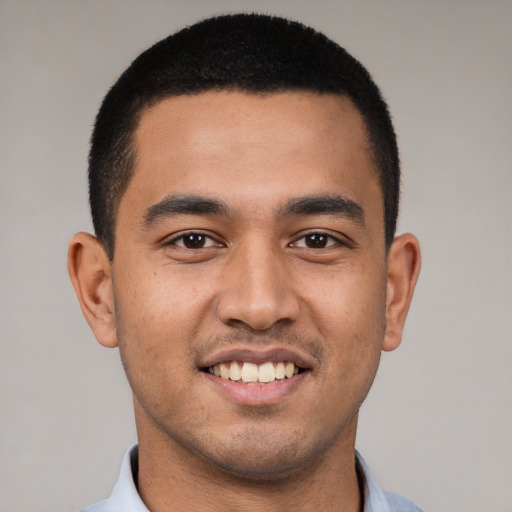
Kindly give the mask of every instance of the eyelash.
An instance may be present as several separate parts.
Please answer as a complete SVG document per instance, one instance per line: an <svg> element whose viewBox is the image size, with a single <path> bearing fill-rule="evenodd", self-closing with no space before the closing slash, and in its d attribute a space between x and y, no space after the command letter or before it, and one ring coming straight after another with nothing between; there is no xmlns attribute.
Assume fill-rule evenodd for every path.
<svg viewBox="0 0 512 512"><path fill-rule="evenodd" d="M294 247L301 247L311 249L325 249L333 246L346 245L338 238L330 234L320 231L316 231L305 234L300 237L296 239L296 241L289 244L289 246ZM313 247L307 246L306 240L309 236L311 241L316 236L318 241L325 239L326 241L326 245L321 247ZM304 240L304 245L298 245L297 242L302 241L300 240Z"/></svg>
<svg viewBox="0 0 512 512"><path fill-rule="evenodd" d="M330 234L320 231L316 231L301 235L292 242L288 244L288 247L301 247L301 248L317 250L324 249L337 245L347 245L338 238ZM204 233L192 231L187 233L182 234L165 243L165 245L172 245L186 249L193 250L205 249L216 246L219 247L224 245L211 236ZM201 239L205 243L209 243L206 247L202 245L198 247L187 247L185 240L188 237L196 237ZM326 240L326 245L319 247L314 247L308 246L306 241L308 237L315 243L320 243L320 246ZM304 244L299 245L298 242L304 239ZM317 242L314 241L314 237L317 237ZM201 243L201 240L196 240L200 243Z"/></svg>
<svg viewBox="0 0 512 512"><path fill-rule="evenodd" d="M180 235L169 241L164 244L167 245L172 245L180 247L191 250L207 248L215 246L221 246L222 244L218 242L211 236L204 233L198 232L189 232ZM188 237L201 237L205 242L209 241L214 243L210 243L207 247L202 246L200 247L187 247L185 244L185 239ZM179 243L180 240L183 243Z"/></svg>

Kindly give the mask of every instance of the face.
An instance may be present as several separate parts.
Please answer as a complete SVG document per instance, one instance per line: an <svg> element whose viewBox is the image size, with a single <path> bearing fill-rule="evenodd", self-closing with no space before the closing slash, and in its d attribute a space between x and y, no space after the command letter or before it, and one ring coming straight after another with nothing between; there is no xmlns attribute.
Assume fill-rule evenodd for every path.
<svg viewBox="0 0 512 512"><path fill-rule="evenodd" d="M135 134L136 164L134 175L121 201L118 216L112 273L117 341L134 396L138 428L146 437L161 438L181 451L224 470L255 477L280 476L315 463L329 453L353 443L358 408L367 393L376 372L386 326L386 266L382 198L361 117L347 98L306 93L282 93L259 96L233 92L211 92L165 99L144 112Z"/></svg>

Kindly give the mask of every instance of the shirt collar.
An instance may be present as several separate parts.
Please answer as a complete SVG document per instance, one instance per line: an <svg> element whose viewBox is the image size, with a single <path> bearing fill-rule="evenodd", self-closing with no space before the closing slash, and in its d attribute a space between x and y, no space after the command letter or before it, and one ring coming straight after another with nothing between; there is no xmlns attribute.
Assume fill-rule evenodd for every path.
<svg viewBox="0 0 512 512"><path fill-rule="evenodd" d="M365 462L361 455L356 450L356 468L361 488L363 489L364 501L364 512L391 512L387 502L386 496L384 492L377 483L367 464Z"/></svg>
<svg viewBox="0 0 512 512"><path fill-rule="evenodd" d="M396 494L382 490L375 479L368 466L360 454L356 450L356 467L364 494L364 512L422 512L422 510L410 501Z"/></svg>
<svg viewBox="0 0 512 512"><path fill-rule="evenodd" d="M139 495L135 482L136 477L138 473L138 445L134 444L126 453L123 460L120 473L119 478L113 490L109 500L112 510L123 512L149 512Z"/></svg>

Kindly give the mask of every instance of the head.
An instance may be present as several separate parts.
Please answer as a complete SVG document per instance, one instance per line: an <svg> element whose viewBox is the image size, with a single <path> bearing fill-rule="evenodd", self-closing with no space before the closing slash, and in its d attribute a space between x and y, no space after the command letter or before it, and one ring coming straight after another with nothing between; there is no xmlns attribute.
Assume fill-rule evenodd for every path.
<svg viewBox="0 0 512 512"><path fill-rule="evenodd" d="M397 348L419 270L419 247L412 234L393 238L397 213L399 173L395 138L385 103L364 68L337 45L310 29L278 18L244 15L206 20L155 45L136 59L107 95L96 121L90 159L91 206L98 239L86 234L75 235L69 253L69 269L83 312L101 345L118 348L133 392L141 453L168 454L167 461L203 464L208 468L251 479L278 480L320 464L337 465L343 456L352 457L358 410L376 374L381 351Z"/></svg>
<svg viewBox="0 0 512 512"><path fill-rule="evenodd" d="M208 19L185 29L159 42L141 54L121 76L106 96L97 117L92 138L89 163L90 204L95 231L111 260L115 253L116 221L119 204L133 174L137 156L133 143L133 137L143 111L164 98L182 95L194 95L206 91L237 90L256 95L286 91L306 91L322 94L333 94L349 98L362 116L383 197L385 238L388 248L394 237L398 212L400 176L398 149L395 134L387 107L378 88L364 67L342 48L322 34L299 23L275 17L260 15L239 14Z"/></svg>

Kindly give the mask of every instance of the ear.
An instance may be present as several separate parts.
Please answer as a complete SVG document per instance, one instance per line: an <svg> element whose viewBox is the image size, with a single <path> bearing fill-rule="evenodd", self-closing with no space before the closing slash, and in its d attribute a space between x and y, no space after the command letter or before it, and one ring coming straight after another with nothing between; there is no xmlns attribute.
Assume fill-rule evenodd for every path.
<svg viewBox="0 0 512 512"><path fill-rule="evenodd" d="M84 317L91 328L98 342L103 346L112 348L118 346L115 324L113 287L111 277L111 264L102 245L95 236L85 233L77 233L71 240L68 252L68 271Z"/></svg>
<svg viewBox="0 0 512 512"><path fill-rule="evenodd" d="M397 348L401 342L404 325L420 270L421 260L419 243L414 235L407 233L395 238L389 251L388 260L386 299L386 331L382 347L383 351L391 351Z"/></svg>

